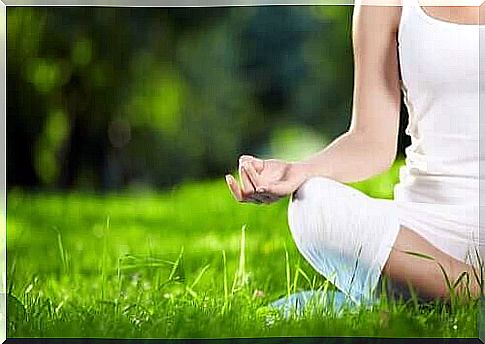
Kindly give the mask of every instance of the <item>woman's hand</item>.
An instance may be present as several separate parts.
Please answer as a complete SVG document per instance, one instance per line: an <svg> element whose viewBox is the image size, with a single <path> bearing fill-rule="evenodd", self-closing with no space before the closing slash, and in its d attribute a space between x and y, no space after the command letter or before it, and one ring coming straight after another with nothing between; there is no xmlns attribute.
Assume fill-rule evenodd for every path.
<svg viewBox="0 0 485 344"><path fill-rule="evenodd" d="M272 203L283 197L292 193L308 178L308 169L306 169L304 164L287 162L282 160L273 159L265 160L246 155L242 155L239 160L239 173L241 182L241 186L231 174L226 175L226 181L228 186L236 200L240 202L267 203Z"/></svg>

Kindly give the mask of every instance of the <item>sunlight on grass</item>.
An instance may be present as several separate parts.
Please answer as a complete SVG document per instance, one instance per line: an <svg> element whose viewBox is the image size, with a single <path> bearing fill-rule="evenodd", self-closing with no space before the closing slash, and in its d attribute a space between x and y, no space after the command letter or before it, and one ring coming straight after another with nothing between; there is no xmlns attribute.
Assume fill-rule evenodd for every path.
<svg viewBox="0 0 485 344"><path fill-rule="evenodd" d="M177 337L306 336L418 336L476 337L476 304L455 304L451 313L444 304L421 305L390 299L373 309L345 313L341 316L309 314L298 320L277 319L268 324L266 304L287 294L311 288L328 291L333 287L314 271L298 253L287 227L287 199L270 206L243 205L233 202L223 180L185 184L164 193L115 194L102 196L77 193L67 194L36 194L11 191L8 196L7 236L8 248L9 336L140 337L173 338ZM354 186L368 193L389 196L397 174L396 166L386 174Z"/></svg>

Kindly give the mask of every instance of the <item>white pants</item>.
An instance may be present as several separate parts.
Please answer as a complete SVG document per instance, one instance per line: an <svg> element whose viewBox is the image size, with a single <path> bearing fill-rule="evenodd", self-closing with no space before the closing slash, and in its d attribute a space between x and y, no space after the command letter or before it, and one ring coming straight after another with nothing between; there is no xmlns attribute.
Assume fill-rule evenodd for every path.
<svg viewBox="0 0 485 344"><path fill-rule="evenodd" d="M331 281L334 285L358 304L371 300L379 281L382 269L388 258L400 228L397 211L392 201L372 198L353 188L325 177L315 177L306 181L291 197L288 212L288 217L290 229L297 247L306 260L312 265L314 269Z"/></svg>

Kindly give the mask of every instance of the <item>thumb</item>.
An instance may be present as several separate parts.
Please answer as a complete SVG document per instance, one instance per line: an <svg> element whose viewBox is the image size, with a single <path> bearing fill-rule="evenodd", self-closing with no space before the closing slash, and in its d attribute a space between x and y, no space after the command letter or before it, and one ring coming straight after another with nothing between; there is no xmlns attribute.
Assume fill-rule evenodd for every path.
<svg viewBox="0 0 485 344"><path fill-rule="evenodd" d="M264 167L264 161L261 159L257 158L253 158L251 161L251 163L253 166L257 173L261 173L263 171Z"/></svg>

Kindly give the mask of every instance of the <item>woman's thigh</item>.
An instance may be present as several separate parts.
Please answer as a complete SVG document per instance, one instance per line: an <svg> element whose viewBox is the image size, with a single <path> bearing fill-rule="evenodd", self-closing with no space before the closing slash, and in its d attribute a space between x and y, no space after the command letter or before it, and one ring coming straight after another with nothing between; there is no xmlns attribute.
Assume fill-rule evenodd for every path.
<svg viewBox="0 0 485 344"><path fill-rule="evenodd" d="M480 292L480 287L473 270L472 266L467 264L452 257L434 246L428 241L411 229L405 227L401 227L388 259L385 264L382 273L394 283L401 286L412 286L418 294L427 297L448 297L450 291L445 278L445 272L451 284L457 280L464 273L468 274L469 286L469 290L473 296L479 296ZM465 288L468 287L464 283L459 286ZM465 277L461 281L466 282Z"/></svg>
<svg viewBox="0 0 485 344"><path fill-rule="evenodd" d="M397 214L392 202L377 201L355 189L327 178L319 177L311 179L304 183L292 197L288 211L288 218L290 230L297 247L306 260L321 274L331 281L338 289L347 294L356 302L366 302L373 298L373 292L378 283L382 269L387 260L400 228Z"/></svg>

